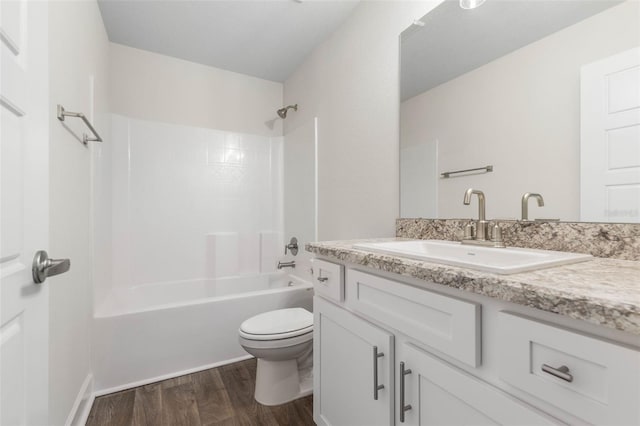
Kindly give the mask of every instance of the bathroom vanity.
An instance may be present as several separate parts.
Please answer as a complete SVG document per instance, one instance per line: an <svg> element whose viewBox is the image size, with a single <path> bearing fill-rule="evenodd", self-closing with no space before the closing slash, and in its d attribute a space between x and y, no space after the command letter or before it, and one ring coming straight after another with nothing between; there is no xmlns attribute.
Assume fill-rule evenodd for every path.
<svg viewBox="0 0 640 426"><path fill-rule="evenodd" d="M313 262L314 289L314 419L318 425L552 424L640 424L640 262L597 258L584 262L510 275L500 275L357 249L353 246L367 241L313 243L306 246L316 257Z"/></svg>

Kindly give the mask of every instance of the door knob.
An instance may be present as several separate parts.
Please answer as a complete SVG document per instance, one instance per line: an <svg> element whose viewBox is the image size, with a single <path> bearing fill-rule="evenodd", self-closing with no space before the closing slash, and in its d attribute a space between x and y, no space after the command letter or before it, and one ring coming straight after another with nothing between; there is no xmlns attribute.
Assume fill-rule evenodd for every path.
<svg viewBox="0 0 640 426"><path fill-rule="evenodd" d="M32 268L33 281L37 284L43 283L47 277L53 276L67 272L70 268L70 259L50 259L46 251L42 250L35 253Z"/></svg>

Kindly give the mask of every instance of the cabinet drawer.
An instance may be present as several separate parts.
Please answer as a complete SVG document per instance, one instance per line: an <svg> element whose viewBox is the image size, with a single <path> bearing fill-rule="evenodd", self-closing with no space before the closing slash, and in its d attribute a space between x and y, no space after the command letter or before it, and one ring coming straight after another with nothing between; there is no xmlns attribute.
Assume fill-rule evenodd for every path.
<svg viewBox="0 0 640 426"><path fill-rule="evenodd" d="M499 341L501 357L500 376L504 381L579 418L594 424L623 425L640 424L640 352L618 345L513 314L501 312L499 316Z"/></svg>
<svg viewBox="0 0 640 426"><path fill-rule="evenodd" d="M318 259L311 259L314 289L317 294L341 303L344 299L344 266Z"/></svg>
<svg viewBox="0 0 640 426"><path fill-rule="evenodd" d="M481 340L480 321L481 305L442 295L426 290L416 288L390 280L350 269L347 273L346 296L346 304L352 309L379 321L384 324L396 329L419 342L474 367L480 365L481 352L480 348Z"/></svg>

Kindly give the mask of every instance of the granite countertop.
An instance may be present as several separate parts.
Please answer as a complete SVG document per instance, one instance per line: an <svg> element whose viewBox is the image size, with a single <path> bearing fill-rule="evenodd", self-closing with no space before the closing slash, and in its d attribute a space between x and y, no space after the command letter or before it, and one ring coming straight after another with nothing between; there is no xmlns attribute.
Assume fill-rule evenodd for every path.
<svg viewBox="0 0 640 426"><path fill-rule="evenodd" d="M558 314L623 331L640 335L640 261L634 261L600 258L574 264L509 275L500 275L463 268L414 260L397 256L373 253L352 248L356 243L407 240L406 238L388 238L360 240L319 242L306 244L306 250L320 256L419 279L454 288Z"/></svg>

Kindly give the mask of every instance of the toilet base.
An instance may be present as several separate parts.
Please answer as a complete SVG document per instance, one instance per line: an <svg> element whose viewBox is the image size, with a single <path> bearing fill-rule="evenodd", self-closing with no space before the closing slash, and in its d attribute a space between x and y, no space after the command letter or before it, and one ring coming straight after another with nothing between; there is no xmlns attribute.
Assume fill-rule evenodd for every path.
<svg viewBox="0 0 640 426"><path fill-rule="evenodd" d="M255 392L254 396L258 403L269 406L280 405L311 394L313 387L313 383L311 369L298 370L298 364L297 360L276 361L270 361L258 358L257 367Z"/></svg>

